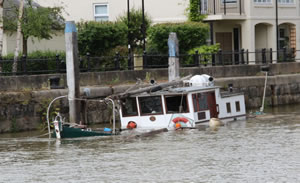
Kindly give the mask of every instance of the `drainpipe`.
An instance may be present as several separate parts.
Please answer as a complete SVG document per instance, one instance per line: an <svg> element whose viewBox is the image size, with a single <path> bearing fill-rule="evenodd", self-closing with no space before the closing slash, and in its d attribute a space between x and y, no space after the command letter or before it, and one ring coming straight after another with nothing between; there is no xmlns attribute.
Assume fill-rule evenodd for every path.
<svg viewBox="0 0 300 183"><path fill-rule="evenodd" d="M131 34L129 30L130 26L130 4L129 0L127 0L127 19L128 23L127 21L128 31L128 65L130 69L131 66Z"/></svg>
<svg viewBox="0 0 300 183"><path fill-rule="evenodd" d="M276 40L277 54L277 61L278 63L279 55L279 45L278 30L278 0L275 0L275 7L276 5L275 10L276 8L275 12L276 10L276 15L275 19L276 23Z"/></svg>
<svg viewBox="0 0 300 183"><path fill-rule="evenodd" d="M145 12L144 7L144 0L142 0L142 26L143 40L143 50L145 53L146 49L146 45L145 41L146 37L146 32L145 19L145 15L144 10Z"/></svg>

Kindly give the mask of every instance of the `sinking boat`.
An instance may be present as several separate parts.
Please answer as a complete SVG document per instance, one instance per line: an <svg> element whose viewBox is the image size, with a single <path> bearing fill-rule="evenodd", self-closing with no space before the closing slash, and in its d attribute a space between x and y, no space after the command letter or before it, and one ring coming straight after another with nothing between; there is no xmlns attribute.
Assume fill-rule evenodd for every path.
<svg viewBox="0 0 300 183"><path fill-rule="evenodd" d="M183 87L172 87L172 85L167 85L168 87L162 87L162 85L155 86L140 90L141 92L136 91L125 93L127 94L119 99L120 111L121 129L129 129L136 128L145 129L168 128L192 128L199 124L203 124L208 123L211 118L217 118L224 122L236 120L245 119L246 117L245 101L243 93L236 93L231 89L228 91L221 91L221 86L214 86L214 79L207 75L197 75L188 80L183 80Z"/></svg>
<svg viewBox="0 0 300 183"><path fill-rule="evenodd" d="M80 125L76 124L64 123L61 116L58 114L55 119L53 123L54 125L54 130L51 137L59 139L66 138L76 138L83 137L102 136L108 136L115 135L115 133L113 133L113 130L109 128L97 129L93 129L89 128L88 129L86 125Z"/></svg>
<svg viewBox="0 0 300 183"><path fill-rule="evenodd" d="M88 137L99 136L108 136L117 135L120 133L116 130L115 125L115 114L113 111L113 129L108 128L98 129L93 129L89 128L85 125L83 125L72 123L65 123L62 117L58 112L53 122L54 129L52 133L50 129L49 113L51 106L56 100L63 98L67 98L67 96L61 96L56 98L49 104L47 112L47 118L48 128L49 138L54 138L58 139L71 138ZM105 102L110 101L112 104L112 109L116 108L115 107L114 101L110 99L105 99L103 100L98 100L101 102Z"/></svg>

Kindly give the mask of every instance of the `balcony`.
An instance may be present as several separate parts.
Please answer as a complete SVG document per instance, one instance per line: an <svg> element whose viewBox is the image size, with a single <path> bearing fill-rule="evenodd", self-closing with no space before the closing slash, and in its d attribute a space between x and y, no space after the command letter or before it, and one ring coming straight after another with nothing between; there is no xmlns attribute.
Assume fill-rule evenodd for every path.
<svg viewBox="0 0 300 183"><path fill-rule="evenodd" d="M207 15L207 17L205 20L209 21L210 20L242 20L246 19L245 13L244 0L200 0L200 13L203 15Z"/></svg>

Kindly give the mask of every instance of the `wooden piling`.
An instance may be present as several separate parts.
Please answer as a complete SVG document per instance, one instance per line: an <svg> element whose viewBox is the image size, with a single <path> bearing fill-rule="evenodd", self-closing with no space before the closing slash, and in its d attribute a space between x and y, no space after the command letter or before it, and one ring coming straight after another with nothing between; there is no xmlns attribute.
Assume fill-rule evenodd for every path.
<svg viewBox="0 0 300 183"><path fill-rule="evenodd" d="M77 33L76 26L74 21L67 21L65 25L65 37L66 55L66 59L67 81L68 90L69 108L69 122L72 123L79 123L80 121L80 102L81 101L77 100L80 96L79 79L79 75L78 54L78 48Z"/></svg>
<svg viewBox="0 0 300 183"><path fill-rule="evenodd" d="M179 79L179 46L177 37L176 33L172 32L169 35L168 43L169 51L169 59L168 63L169 63L168 71L169 81L173 81L177 79Z"/></svg>

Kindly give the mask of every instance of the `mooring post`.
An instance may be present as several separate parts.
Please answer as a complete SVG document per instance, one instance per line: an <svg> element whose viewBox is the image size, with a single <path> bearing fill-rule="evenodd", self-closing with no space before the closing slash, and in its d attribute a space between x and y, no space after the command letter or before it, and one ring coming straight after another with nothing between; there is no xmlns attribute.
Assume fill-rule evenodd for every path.
<svg viewBox="0 0 300 183"><path fill-rule="evenodd" d="M74 21L67 21L65 27L65 35L66 55L66 59L67 81L68 90L69 110L69 122L74 123L79 123L80 121L80 102L81 101L77 100L80 96L79 79L79 75L78 54L78 48L77 33L76 26Z"/></svg>
<svg viewBox="0 0 300 183"><path fill-rule="evenodd" d="M169 81L175 81L173 80L179 79L179 46L177 37L176 33L172 32L169 35L168 41L169 53L169 61L168 59L169 64L168 71Z"/></svg>

